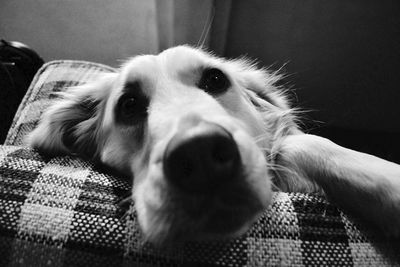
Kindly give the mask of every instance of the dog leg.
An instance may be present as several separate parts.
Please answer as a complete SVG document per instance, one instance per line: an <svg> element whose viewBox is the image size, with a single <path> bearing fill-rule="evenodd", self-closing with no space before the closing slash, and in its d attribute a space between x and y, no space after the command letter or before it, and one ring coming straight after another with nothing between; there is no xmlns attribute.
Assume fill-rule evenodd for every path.
<svg viewBox="0 0 400 267"><path fill-rule="evenodd" d="M296 175L320 186L330 200L345 211L374 227L380 229L386 236L400 236L400 165L387 161L371 155L344 148L324 138L306 134L286 136L281 145L277 163L291 170L279 175L290 176ZM296 178L288 177L290 181Z"/></svg>

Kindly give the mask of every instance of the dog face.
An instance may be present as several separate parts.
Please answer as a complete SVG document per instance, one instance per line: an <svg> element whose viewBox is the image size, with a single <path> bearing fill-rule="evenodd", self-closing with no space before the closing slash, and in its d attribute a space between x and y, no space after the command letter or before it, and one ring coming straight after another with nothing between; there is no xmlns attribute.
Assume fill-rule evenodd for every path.
<svg viewBox="0 0 400 267"><path fill-rule="evenodd" d="M180 46L163 51L157 55L138 56L128 60L117 74L110 74L93 83L69 89L45 112L39 125L29 136L28 141L34 147L49 155L74 154L108 166L134 178L132 194L136 207L140 226L146 238L153 243L162 243L179 240L235 236L241 234L269 204L271 199L271 172L267 160L280 138L296 129L292 113L284 96L274 86L278 76L256 68L245 60L225 60L188 46Z"/></svg>

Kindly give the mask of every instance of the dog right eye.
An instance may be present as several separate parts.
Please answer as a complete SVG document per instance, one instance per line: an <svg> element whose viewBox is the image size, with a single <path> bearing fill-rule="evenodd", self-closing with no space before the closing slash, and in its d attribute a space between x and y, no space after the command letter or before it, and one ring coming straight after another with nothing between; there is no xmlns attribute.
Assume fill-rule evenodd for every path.
<svg viewBox="0 0 400 267"><path fill-rule="evenodd" d="M125 124L130 124L141 121L147 117L148 100L143 97L134 96L129 94L126 94L121 97L118 103L117 120Z"/></svg>
<svg viewBox="0 0 400 267"><path fill-rule="evenodd" d="M130 116L136 113L137 105L136 100L134 97L130 97L125 99L124 100L121 104L121 110L124 116Z"/></svg>

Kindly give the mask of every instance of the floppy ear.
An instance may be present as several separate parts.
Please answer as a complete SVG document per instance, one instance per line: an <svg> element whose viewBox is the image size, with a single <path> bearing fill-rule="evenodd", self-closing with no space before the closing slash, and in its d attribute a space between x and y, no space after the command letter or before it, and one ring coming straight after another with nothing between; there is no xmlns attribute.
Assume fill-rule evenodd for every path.
<svg viewBox="0 0 400 267"><path fill-rule="evenodd" d="M272 133L276 141L281 137L289 134L300 133L296 122L297 120L296 114L299 110L292 108L288 97L288 93L286 89L276 84L283 78L278 72L271 72L265 69L259 69L254 65L242 59L235 62L240 69L239 72L241 76L239 82L243 88L244 94L247 99L256 109L260 113L266 127L266 131Z"/></svg>
<svg viewBox="0 0 400 267"><path fill-rule="evenodd" d="M251 100L254 100L256 105L263 105L263 102L266 102L275 106L282 110L289 110L291 105L291 104L288 98L287 90L281 86L277 85L283 78L284 76L277 71L270 71L266 69L259 69L250 64L243 72L244 75L242 80L244 85Z"/></svg>
<svg viewBox="0 0 400 267"><path fill-rule="evenodd" d="M70 88L65 92L59 94L60 98L53 103L43 115L37 128L28 135L26 140L29 145L43 153L52 156L63 154L77 154L89 159L93 159L97 157L99 144L103 138L101 126L101 121L106 100L115 79L116 74L108 74L95 82L80 86Z"/></svg>

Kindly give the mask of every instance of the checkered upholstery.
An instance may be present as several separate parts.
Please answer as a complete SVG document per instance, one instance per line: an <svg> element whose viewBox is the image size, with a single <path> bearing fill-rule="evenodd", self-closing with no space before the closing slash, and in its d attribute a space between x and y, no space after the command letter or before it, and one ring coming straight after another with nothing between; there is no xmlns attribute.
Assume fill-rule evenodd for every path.
<svg viewBox="0 0 400 267"><path fill-rule="evenodd" d="M5 144L0 149L0 266L189 266L393 266L398 265L400 252L398 240L384 240L351 221L346 215L322 198L314 195L276 192L272 205L245 235L234 240L214 242L192 242L162 250L157 249L142 241L135 214L134 204L124 208L116 204L130 193L130 181L104 173L96 169L92 163L73 157L46 158L29 148L23 146L23 136L35 126L43 110L54 97L54 92L64 90L67 86L80 84L95 79L102 73L116 70L98 64L74 61L54 61L45 65L36 76L16 115Z"/></svg>

